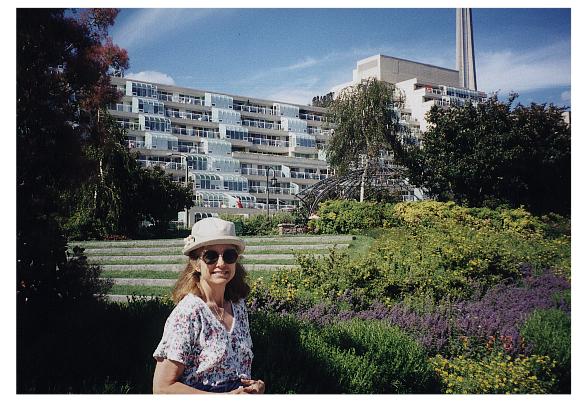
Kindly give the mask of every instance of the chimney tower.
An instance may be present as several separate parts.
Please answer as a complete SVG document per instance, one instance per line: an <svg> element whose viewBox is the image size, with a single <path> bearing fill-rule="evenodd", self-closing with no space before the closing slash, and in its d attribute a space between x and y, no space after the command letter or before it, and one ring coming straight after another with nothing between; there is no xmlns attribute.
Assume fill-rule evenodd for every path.
<svg viewBox="0 0 588 401"><path fill-rule="evenodd" d="M462 87L472 90L477 90L473 35L472 22L472 14L471 9L467 8L461 9L456 9L456 68L459 72L459 79Z"/></svg>

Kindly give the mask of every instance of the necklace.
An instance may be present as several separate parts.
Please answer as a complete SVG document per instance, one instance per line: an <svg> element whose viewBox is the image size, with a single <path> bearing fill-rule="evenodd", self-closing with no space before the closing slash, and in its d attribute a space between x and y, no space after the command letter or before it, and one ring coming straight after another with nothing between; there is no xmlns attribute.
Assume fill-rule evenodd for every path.
<svg viewBox="0 0 588 401"><path fill-rule="evenodd" d="M224 322L224 316L225 312L224 305L224 297L222 301L222 306L219 308L216 303L213 303L213 310L216 316L219 320L219 321ZM219 312L219 309L222 309L222 312Z"/></svg>

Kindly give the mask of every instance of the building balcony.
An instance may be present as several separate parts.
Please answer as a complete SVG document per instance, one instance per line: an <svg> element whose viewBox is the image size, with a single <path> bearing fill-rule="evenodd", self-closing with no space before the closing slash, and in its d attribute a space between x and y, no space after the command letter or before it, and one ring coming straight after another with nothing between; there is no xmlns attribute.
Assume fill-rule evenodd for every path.
<svg viewBox="0 0 588 401"><path fill-rule="evenodd" d="M190 128L172 127L172 133L178 135L191 136L195 137L210 138L219 138L220 134L216 131L208 129L202 128Z"/></svg>
<svg viewBox="0 0 588 401"><path fill-rule="evenodd" d="M272 130L281 130L281 124L272 122L258 121L244 119L240 122L242 126L250 127L267 129Z"/></svg>
<svg viewBox="0 0 588 401"><path fill-rule="evenodd" d="M261 176L265 177L267 169L247 168L242 167L241 170L241 174L248 175L257 176ZM288 178L284 172L280 170L275 170L274 168L274 170L276 177L283 177Z"/></svg>
<svg viewBox="0 0 588 401"><path fill-rule="evenodd" d="M284 195L294 195L298 193L298 191L293 188L271 187L269 193L271 195L275 195L279 194ZM249 188L249 192L251 193L262 194L266 194L268 189L264 186L250 186Z"/></svg>
<svg viewBox="0 0 588 401"><path fill-rule="evenodd" d="M291 171L290 173L290 177L293 178L305 179L314 180L321 180L325 179L329 177L329 175L325 174L312 173L302 172Z"/></svg>
<svg viewBox="0 0 588 401"><path fill-rule="evenodd" d="M108 106L108 110L120 112L132 113L132 105L126 104L122 104L118 103L120 104L110 105Z"/></svg>
<svg viewBox="0 0 588 401"><path fill-rule="evenodd" d="M233 110L238 111L245 112L262 114L269 115L275 115L275 113L273 109L266 107L259 106L245 105L234 104L233 106Z"/></svg>
<svg viewBox="0 0 588 401"><path fill-rule="evenodd" d="M289 149L290 151L291 152L303 154L317 154L319 150L315 147L298 146L294 146Z"/></svg>
<svg viewBox="0 0 588 401"><path fill-rule="evenodd" d="M251 144L258 145L269 146L287 148L289 145L289 141L285 140L265 139L263 138L249 137L248 140Z"/></svg>
<svg viewBox="0 0 588 401"><path fill-rule="evenodd" d="M119 121L118 122L122 128L128 131L141 131L141 127L139 123L135 122Z"/></svg>
<svg viewBox="0 0 588 401"><path fill-rule="evenodd" d="M211 121L211 116L204 114L195 113L183 111L174 110L166 109L165 112L165 116L171 118L175 118L191 120L198 121L204 121L208 122Z"/></svg>
<svg viewBox="0 0 588 401"><path fill-rule="evenodd" d="M141 149L145 148L145 142L143 141L130 140L126 140L127 147L130 149Z"/></svg>
<svg viewBox="0 0 588 401"><path fill-rule="evenodd" d="M317 115L304 113L299 113L299 118L303 120L311 121L326 122L327 120L328 119L324 116Z"/></svg>

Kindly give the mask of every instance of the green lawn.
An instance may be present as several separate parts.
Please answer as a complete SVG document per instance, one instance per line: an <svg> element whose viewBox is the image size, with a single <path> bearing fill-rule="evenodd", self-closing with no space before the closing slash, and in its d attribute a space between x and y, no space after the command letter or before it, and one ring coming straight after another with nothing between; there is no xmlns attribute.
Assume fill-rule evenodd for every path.
<svg viewBox="0 0 588 401"><path fill-rule="evenodd" d="M100 277L107 278L131 278L154 279L177 279L180 273L171 271L161 271L147 270L143 271L135 270L118 270L116 271L103 271Z"/></svg>
<svg viewBox="0 0 588 401"><path fill-rule="evenodd" d="M115 295L127 295L156 296L171 296L172 287L152 286L142 286L120 285L114 285L108 294Z"/></svg>

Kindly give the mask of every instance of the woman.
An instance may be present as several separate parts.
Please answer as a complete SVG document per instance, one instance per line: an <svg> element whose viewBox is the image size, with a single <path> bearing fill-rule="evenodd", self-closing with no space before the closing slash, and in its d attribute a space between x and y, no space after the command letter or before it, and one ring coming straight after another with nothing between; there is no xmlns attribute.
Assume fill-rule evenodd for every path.
<svg viewBox="0 0 588 401"><path fill-rule="evenodd" d="M172 294L176 306L166 321L162 338L153 355L157 361L153 381L153 393L215 393L222 392L250 394L265 393L264 381L251 379L252 347L247 313L244 300L250 289L245 280L245 269L236 261L245 248L244 241L236 237L234 223L216 218L206 218L194 224L191 235L185 239L184 254L190 258L186 267L179 277Z"/></svg>

